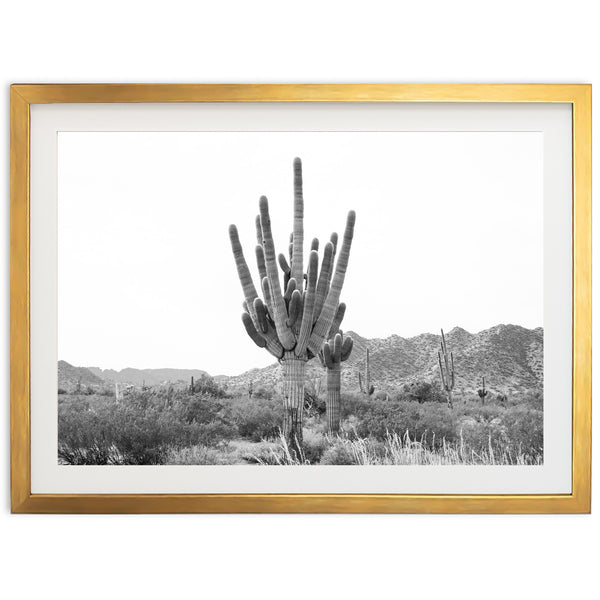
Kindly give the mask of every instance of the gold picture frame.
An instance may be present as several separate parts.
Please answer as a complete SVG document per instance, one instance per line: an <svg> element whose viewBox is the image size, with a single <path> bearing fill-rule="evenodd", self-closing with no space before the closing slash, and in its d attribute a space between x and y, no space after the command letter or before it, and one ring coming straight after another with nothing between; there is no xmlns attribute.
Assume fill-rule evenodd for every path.
<svg viewBox="0 0 600 600"><path fill-rule="evenodd" d="M11 472L11 506L14 513L362 513L586 513L590 511L591 493L591 85L419 84L337 84L227 85L199 84L24 85L16 84L11 86ZM441 494L31 494L30 361L29 209L30 205L30 105L54 103L159 103L207 102L359 102L496 103L569 103L572 107L573 242L572 249L573 284L572 395L572 494L481 495Z"/></svg>

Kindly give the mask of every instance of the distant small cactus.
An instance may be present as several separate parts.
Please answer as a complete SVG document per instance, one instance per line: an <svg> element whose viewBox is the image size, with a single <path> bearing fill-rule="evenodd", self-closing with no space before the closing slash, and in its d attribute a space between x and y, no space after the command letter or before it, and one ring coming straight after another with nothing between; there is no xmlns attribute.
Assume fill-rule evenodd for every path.
<svg viewBox="0 0 600 600"><path fill-rule="evenodd" d="M455 375L453 357L453 352L448 353L448 350L444 333L442 328L441 333L441 349L438 353L438 357L442 386L447 395L447 403L449 408L453 409L453 391L455 384Z"/></svg>
<svg viewBox="0 0 600 600"><path fill-rule="evenodd" d="M485 399L489 392L485 389L485 377L483 377L482 380L482 388L478 389L478 395L481 400L482 407L484 405Z"/></svg>
<svg viewBox="0 0 600 600"><path fill-rule="evenodd" d="M372 396L375 390L375 386L371 384L370 371L370 357L369 350L367 347L366 351L365 368L365 377L363 383L363 378L361 372L358 373L359 385L360 391L368 396Z"/></svg>

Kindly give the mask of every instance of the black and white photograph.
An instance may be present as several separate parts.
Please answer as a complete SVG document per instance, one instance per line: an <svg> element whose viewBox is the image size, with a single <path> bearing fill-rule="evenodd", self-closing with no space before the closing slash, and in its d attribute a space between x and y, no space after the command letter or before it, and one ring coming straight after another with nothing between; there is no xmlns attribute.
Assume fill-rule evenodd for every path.
<svg viewBox="0 0 600 600"><path fill-rule="evenodd" d="M593 378L600 354L593 355L593 264L600 265L600 244L593 244L592 179L600 180L592 155L593 119L600 112L597 5L589 0L547 3L532 0L347 3L337 0L190 2L37 0L3 3L2 70L4 229L4 407L2 552L2 597L29 600L211 599L376 600L398 597L425 600L593 600L600 586L597 556L600 522L593 484L600 472L600 442L592 423Z"/></svg>
<svg viewBox="0 0 600 600"><path fill-rule="evenodd" d="M544 465L543 136L537 132L301 132L61 132L58 136L58 465L412 465Z"/></svg>

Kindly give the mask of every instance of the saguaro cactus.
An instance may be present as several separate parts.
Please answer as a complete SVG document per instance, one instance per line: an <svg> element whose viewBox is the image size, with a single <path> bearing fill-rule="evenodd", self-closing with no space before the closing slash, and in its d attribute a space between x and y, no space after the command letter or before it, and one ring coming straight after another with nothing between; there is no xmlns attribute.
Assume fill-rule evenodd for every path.
<svg viewBox="0 0 600 600"><path fill-rule="evenodd" d="M347 360L351 353L353 345L353 341L351 337L344 337L342 331L338 331L333 338L325 342L319 355L326 369L327 375L327 390L326 409L328 428L328 432L334 434L339 432L341 417L341 363Z"/></svg>
<svg viewBox="0 0 600 600"><path fill-rule="evenodd" d="M451 351L448 355L448 350L443 330L442 328L441 333L441 349L438 353L438 358L443 389L446 391L448 408L453 409L453 391L455 383L455 375L453 358L453 354Z"/></svg>
<svg viewBox="0 0 600 600"><path fill-rule="evenodd" d="M290 247L290 266L282 253L276 258L267 198L262 196L259 201L259 214L256 220L257 247L256 254L263 298L257 292L245 259L236 226L232 224L228 230L238 274L244 294L242 320L247 333L258 346L266 349L279 360L282 368L284 413L283 432L290 448L300 454L302 442L302 427L306 362L315 357L328 337L339 306L339 300L348 263L355 222L354 210L348 213L342 246L333 270L336 234L325 246L320 272L318 266L318 250L312 249L309 254L306 274L303 267L304 209L301 161L297 157L294 161L294 196L293 229ZM284 273L283 288L279 277L277 261ZM312 248L318 247L318 241L313 241Z"/></svg>
<svg viewBox="0 0 600 600"><path fill-rule="evenodd" d="M375 390L374 385L371 384L370 369L370 357L369 350L367 347L366 351L365 366L365 370L364 385L363 382L363 378L360 370L358 374L359 383L359 387L361 392L369 396L373 395Z"/></svg>
<svg viewBox="0 0 600 600"><path fill-rule="evenodd" d="M478 394L481 400L481 403L483 407L485 401L485 397L488 395L488 391L485 388L485 377L482 377L482 388L478 389Z"/></svg>

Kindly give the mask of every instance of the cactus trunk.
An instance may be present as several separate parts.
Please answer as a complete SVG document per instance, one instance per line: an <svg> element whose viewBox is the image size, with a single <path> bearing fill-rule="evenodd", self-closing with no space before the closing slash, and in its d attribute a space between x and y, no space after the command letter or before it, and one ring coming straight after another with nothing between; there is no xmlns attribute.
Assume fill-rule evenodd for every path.
<svg viewBox="0 0 600 600"><path fill-rule="evenodd" d="M455 384L455 375L453 355L451 351L448 355L448 350L444 333L442 328L441 333L441 348L438 352L438 361L440 370L440 374L443 388L446 392L447 396L447 405L451 410L453 407L453 391Z"/></svg>
<svg viewBox="0 0 600 600"><path fill-rule="evenodd" d="M340 431L341 409L341 398L340 394L341 386L341 365L339 362L333 364L331 368L327 368L327 391L326 410L328 426L328 432L332 434L336 434Z"/></svg>
<svg viewBox="0 0 600 600"><path fill-rule="evenodd" d="M283 395L284 409L283 432L290 451L296 454L297 458L301 458L303 437L302 432L306 360L297 358L293 351L287 351L281 361L283 377Z"/></svg>
<svg viewBox="0 0 600 600"><path fill-rule="evenodd" d="M366 352L366 376L365 380L366 386L366 390L367 396L371 394L370 365L369 353L369 349L367 347Z"/></svg>

